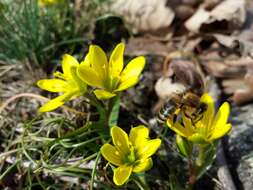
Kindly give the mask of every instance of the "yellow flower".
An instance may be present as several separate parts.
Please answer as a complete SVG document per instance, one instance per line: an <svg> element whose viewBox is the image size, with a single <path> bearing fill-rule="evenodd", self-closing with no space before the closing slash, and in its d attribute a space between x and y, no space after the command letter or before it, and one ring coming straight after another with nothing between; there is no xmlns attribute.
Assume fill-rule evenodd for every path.
<svg viewBox="0 0 253 190"><path fill-rule="evenodd" d="M47 6L52 5L58 3L59 0L38 0L39 4L39 6Z"/></svg>
<svg viewBox="0 0 253 190"><path fill-rule="evenodd" d="M54 73L54 76L59 78L51 79L47 79L39 80L37 83L38 86L43 89L52 92L62 92L63 94L49 101L45 104L38 110L41 112L46 112L51 111L59 107L69 100L82 95L86 92L87 85L82 81L81 81L77 75L77 69L79 65L78 61L73 57L71 55L65 54L63 57L62 63L62 67L63 73L57 72Z"/></svg>
<svg viewBox="0 0 253 190"><path fill-rule="evenodd" d="M86 83L89 85L98 88L94 92L98 99L108 99L114 97L118 92L129 88L135 85L139 81L139 77L145 65L145 59L142 55L130 61L130 63L123 69L124 66L123 57L125 46L123 43L119 43L113 51L108 62L105 52L98 46L94 45L90 45L88 53L84 60L80 65L78 72L79 77Z"/></svg>
<svg viewBox="0 0 253 190"><path fill-rule="evenodd" d="M153 164L151 156L156 152L162 142L159 138L150 140L149 137L149 132L148 128L142 125L137 126L131 129L129 137L121 128L115 126L111 128L111 134L114 146L110 144L104 144L101 148L101 152L104 158L114 165L119 167L114 170L113 180L116 185L122 185L127 181L130 176L132 172L138 173L143 172L151 168Z"/></svg>
<svg viewBox="0 0 253 190"><path fill-rule="evenodd" d="M184 137L191 141L198 143L210 143L213 141L222 137L229 132L232 126L231 124L227 122L229 116L230 110L229 103L225 102L221 105L216 115L215 114L215 106L214 101L211 96L206 93L201 98L201 102L207 104L207 109L203 114L202 118L198 121L196 123L192 123L191 119L190 119L184 115L182 116L183 122L177 121L173 124L173 121L169 120L167 120L167 125L174 131L179 135Z"/></svg>

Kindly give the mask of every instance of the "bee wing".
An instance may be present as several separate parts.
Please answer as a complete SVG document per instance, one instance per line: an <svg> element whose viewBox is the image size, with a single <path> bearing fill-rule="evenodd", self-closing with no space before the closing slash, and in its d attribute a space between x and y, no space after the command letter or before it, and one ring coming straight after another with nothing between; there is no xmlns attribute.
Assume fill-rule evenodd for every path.
<svg viewBox="0 0 253 190"><path fill-rule="evenodd" d="M178 60L173 60L170 64L169 69L173 70L175 83L176 82L177 82L181 83L187 87L190 90L195 93L199 95L201 95L203 94L205 90L205 86L203 74L201 72L193 62L189 61L190 60L176 59Z"/></svg>

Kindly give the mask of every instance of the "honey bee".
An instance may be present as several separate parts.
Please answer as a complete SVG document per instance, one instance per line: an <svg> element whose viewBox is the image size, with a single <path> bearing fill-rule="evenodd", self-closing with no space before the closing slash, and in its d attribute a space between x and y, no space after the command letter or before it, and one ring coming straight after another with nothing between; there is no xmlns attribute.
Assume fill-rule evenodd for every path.
<svg viewBox="0 0 253 190"><path fill-rule="evenodd" d="M179 118L183 114L190 119L194 123L195 123L202 118L203 114L207 110L207 105L199 101L205 89L204 80L202 76L200 71L196 69L196 67L190 62L186 60L175 60L170 64L170 68L173 72L173 76L172 74L171 79L174 83L177 83L184 86L183 90L179 91L171 92L169 97L166 102L160 110L158 116L158 122L163 123L168 119L172 120L174 124Z"/></svg>

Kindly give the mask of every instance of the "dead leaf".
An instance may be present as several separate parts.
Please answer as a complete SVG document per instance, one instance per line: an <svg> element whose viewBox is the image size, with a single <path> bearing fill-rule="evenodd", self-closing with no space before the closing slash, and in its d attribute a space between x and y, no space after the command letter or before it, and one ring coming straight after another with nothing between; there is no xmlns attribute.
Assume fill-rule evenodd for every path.
<svg viewBox="0 0 253 190"><path fill-rule="evenodd" d="M214 8L210 11L205 9L203 5L199 7L199 8L195 14L185 22L185 25L188 30L197 33L204 30L205 31L229 30L234 29L240 28L243 24L245 22L246 18L245 0L225 0L219 4ZM212 28L212 23L213 25L214 28ZM219 26L219 28L216 27Z"/></svg>
<svg viewBox="0 0 253 190"><path fill-rule="evenodd" d="M183 4L178 6L177 6L175 10L176 16L178 18L183 21L187 19L194 14L195 11L193 7L188 5Z"/></svg>
<svg viewBox="0 0 253 190"><path fill-rule="evenodd" d="M234 79L228 79L222 80L222 86L225 93L225 94L229 95L233 94L239 89L244 90L248 89L247 84L246 86L245 82L243 78L236 78Z"/></svg>
<svg viewBox="0 0 253 190"><path fill-rule="evenodd" d="M240 105L253 100L253 64L249 64L247 68L247 73L244 78L245 85L248 87L243 89L242 88L241 86L238 90L236 90L232 98L234 102L238 105Z"/></svg>
<svg viewBox="0 0 253 190"><path fill-rule="evenodd" d="M166 0L159 0L161 1L153 0L138 1L134 0L117 0L112 4L111 8L115 13L120 15L123 16L127 23L132 26L133 32L136 33L144 31L153 31L170 26L173 20L175 15L173 10L170 8L166 6Z"/></svg>
<svg viewBox="0 0 253 190"><path fill-rule="evenodd" d="M158 40L145 37L138 37L134 38L130 38L126 46L126 54L129 55L135 56L142 55L151 55L166 56L168 52L170 52L172 49L168 47L167 46L166 44L159 41Z"/></svg>
<svg viewBox="0 0 253 190"><path fill-rule="evenodd" d="M229 64L227 64L223 61L217 61L213 60L211 61L206 61L203 65L207 71L207 72L213 76L220 78L236 78L242 76L243 76L246 74L247 66L245 65L236 65L232 66Z"/></svg>
<svg viewBox="0 0 253 190"><path fill-rule="evenodd" d="M247 40L240 38L241 37L230 36L219 34L213 34L213 35L219 43L223 45L228 48L232 49L238 52L243 56L248 56L253 57L253 42L251 42Z"/></svg>
<svg viewBox="0 0 253 190"><path fill-rule="evenodd" d="M210 12L205 10L203 7L200 7L195 14L191 17L185 22L185 26L188 30L193 32L198 33L200 28L202 24L207 22L209 20L210 16Z"/></svg>

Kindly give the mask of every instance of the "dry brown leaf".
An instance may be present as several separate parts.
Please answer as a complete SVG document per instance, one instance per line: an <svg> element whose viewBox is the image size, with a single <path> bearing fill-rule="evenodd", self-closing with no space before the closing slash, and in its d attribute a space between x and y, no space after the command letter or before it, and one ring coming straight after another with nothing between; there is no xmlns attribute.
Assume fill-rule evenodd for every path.
<svg viewBox="0 0 253 190"><path fill-rule="evenodd" d="M126 46L126 54L129 55L135 56L140 55L151 55L166 56L168 52L170 52L172 49L168 47L167 46L166 44L154 39L152 39L145 37L139 37L135 38L130 38Z"/></svg>
<svg viewBox="0 0 253 190"><path fill-rule="evenodd" d="M232 98L234 102L238 105L243 104L245 103L253 100L253 64L249 64L247 68L247 73L244 78L244 82L246 86L243 90L241 86L238 90L236 90Z"/></svg>
<svg viewBox="0 0 253 190"><path fill-rule="evenodd" d="M205 25L205 31L208 30L208 31L213 30L221 30L224 28L213 28L211 29L207 26L211 27L211 24L218 23L223 23L224 21L228 24L222 24L221 26L226 28L223 29L234 29L238 28L242 26L246 19L246 17L245 0L225 0L219 4L213 9L210 11L206 10L203 6L200 6L196 13L190 18L185 22L185 25L188 30L196 33L200 32L202 27Z"/></svg>
<svg viewBox="0 0 253 190"><path fill-rule="evenodd" d="M153 31L170 26L173 20L175 15L173 10L170 8L166 6L166 0L147 0L143 1L131 0L117 0L112 4L111 9L116 13L122 16L123 16L127 23L131 25L134 33L136 33L144 31Z"/></svg>
<svg viewBox="0 0 253 190"><path fill-rule="evenodd" d="M200 31L199 30L202 24L207 22L209 20L210 16L210 12L206 10L202 7L200 7L195 14L191 17L185 22L185 26L188 30L196 33Z"/></svg>
<svg viewBox="0 0 253 190"><path fill-rule="evenodd" d="M240 38L241 37L230 36L219 34L213 34L213 35L219 43L223 45L228 48L232 49L238 52L242 55L244 56L248 56L253 57L253 43L247 40Z"/></svg>
<svg viewBox="0 0 253 190"><path fill-rule="evenodd" d="M247 84L246 86L245 82L243 78L237 78L235 79L226 79L222 81L222 86L225 93L226 94L230 95L233 94L239 89L245 90L248 89Z"/></svg>
<svg viewBox="0 0 253 190"><path fill-rule="evenodd" d="M203 65L209 74L216 77L221 78L233 78L244 77L244 76L246 73L247 69L247 65L245 64L233 64L235 63L231 61L231 65L228 60L227 63L224 61L216 61L212 60L210 61L206 61Z"/></svg>

